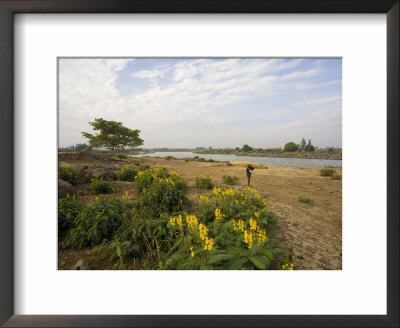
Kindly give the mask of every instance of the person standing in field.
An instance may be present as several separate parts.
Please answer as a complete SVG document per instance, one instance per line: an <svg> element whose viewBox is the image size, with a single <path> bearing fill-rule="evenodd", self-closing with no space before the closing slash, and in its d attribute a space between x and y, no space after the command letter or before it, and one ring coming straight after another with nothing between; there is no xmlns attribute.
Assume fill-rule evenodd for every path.
<svg viewBox="0 0 400 328"><path fill-rule="evenodd" d="M250 165L249 164L246 168L246 173L248 180L248 186L250 186L251 174L253 173L250 171L255 170L253 169L255 168Z"/></svg>

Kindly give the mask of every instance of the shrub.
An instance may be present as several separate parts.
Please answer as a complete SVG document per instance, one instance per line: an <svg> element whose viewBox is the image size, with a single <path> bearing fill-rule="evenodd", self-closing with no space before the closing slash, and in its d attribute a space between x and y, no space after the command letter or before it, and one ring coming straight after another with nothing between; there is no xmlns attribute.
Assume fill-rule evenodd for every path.
<svg viewBox="0 0 400 328"><path fill-rule="evenodd" d="M90 203L80 212L75 221L75 228L71 229L67 237L65 245L72 248L79 249L88 245L92 246L101 244L103 241L110 240L123 221L129 219L131 210L133 207L133 203L128 201L124 201L120 199L110 199L108 200L97 200L93 203Z"/></svg>
<svg viewBox="0 0 400 328"><path fill-rule="evenodd" d="M102 180L101 176L100 179L96 176L95 177L91 179L90 188L92 190L97 194L106 193L112 193L113 191L113 184L108 181Z"/></svg>
<svg viewBox="0 0 400 328"><path fill-rule="evenodd" d="M217 162L215 160L211 159L209 159L208 162Z"/></svg>
<svg viewBox="0 0 400 328"><path fill-rule="evenodd" d="M228 161L227 166L233 166L233 165L230 161L229 163Z"/></svg>
<svg viewBox="0 0 400 328"><path fill-rule="evenodd" d="M139 168L140 171L144 171L150 169L150 165L146 165L148 164L144 165L140 165Z"/></svg>
<svg viewBox="0 0 400 328"><path fill-rule="evenodd" d="M59 166L58 171L58 178L68 182L74 185L77 183L77 179L79 175L77 171L70 167L69 164L67 164L63 166Z"/></svg>
<svg viewBox="0 0 400 328"><path fill-rule="evenodd" d="M298 150L298 145L297 145L293 142L289 142L284 145L284 151L293 152Z"/></svg>
<svg viewBox="0 0 400 328"><path fill-rule="evenodd" d="M149 170L139 172L135 182L139 195L139 202L143 211L150 216L157 217L162 213L172 213L182 210L187 205L188 201L185 195L187 188L187 183L173 170L169 171L164 168L154 168Z"/></svg>
<svg viewBox="0 0 400 328"><path fill-rule="evenodd" d="M238 185L239 183L239 178L237 177L226 175L228 176L224 175L222 179L223 179L223 183L227 185Z"/></svg>
<svg viewBox="0 0 400 328"><path fill-rule="evenodd" d="M167 160L176 159L174 158L176 157L172 156L169 155L164 158Z"/></svg>
<svg viewBox="0 0 400 328"><path fill-rule="evenodd" d="M201 162L205 162L206 161L205 158L199 158L198 161Z"/></svg>
<svg viewBox="0 0 400 328"><path fill-rule="evenodd" d="M183 160L186 162L187 162L191 161L188 159Z"/></svg>
<svg viewBox="0 0 400 328"><path fill-rule="evenodd" d="M129 181L133 182L135 178L135 177L138 173L138 169L132 168L122 168L117 174L117 176L118 180L125 181Z"/></svg>
<svg viewBox="0 0 400 328"><path fill-rule="evenodd" d="M61 231L66 230L72 227L76 218L78 215L82 205L77 199L75 194L71 196L68 194L66 198L62 198L58 200L58 230Z"/></svg>
<svg viewBox="0 0 400 328"><path fill-rule="evenodd" d="M206 196L200 196L200 203L193 214L185 214L172 216L168 225L177 237L174 246L170 248L167 259L164 264L164 269L220 269L224 270L249 269L279 269L283 268L282 264L288 263L288 251L279 247L279 242L272 233L270 228L277 218L266 209L266 202L256 190L249 188L236 192L232 189L222 190L218 188L214 188L211 200Z"/></svg>
<svg viewBox="0 0 400 328"><path fill-rule="evenodd" d="M129 157L127 155L120 153L119 153L115 156L118 158L122 159L126 159Z"/></svg>
<svg viewBox="0 0 400 328"><path fill-rule="evenodd" d="M335 174L335 170L326 168L324 168L320 170L320 176L325 176L323 177L332 176Z"/></svg>
<svg viewBox="0 0 400 328"><path fill-rule="evenodd" d="M140 163L138 162L133 163L137 166L140 166Z"/></svg>
<svg viewBox="0 0 400 328"><path fill-rule="evenodd" d="M307 204L312 205L314 204L314 201L310 198L299 197L298 200L298 202Z"/></svg>
<svg viewBox="0 0 400 328"><path fill-rule="evenodd" d="M340 180L343 178L339 175L333 174L335 175L331 176L331 180Z"/></svg>
<svg viewBox="0 0 400 328"><path fill-rule="evenodd" d="M212 179L212 177L208 175L207 177L199 176L201 177L196 177L196 179L195 183L196 187L203 189L212 189L214 186Z"/></svg>
<svg viewBox="0 0 400 328"><path fill-rule="evenodd" d="M193 157L193 160L198 160L199 159L199 155L198 157L197 155Z"/></svg>

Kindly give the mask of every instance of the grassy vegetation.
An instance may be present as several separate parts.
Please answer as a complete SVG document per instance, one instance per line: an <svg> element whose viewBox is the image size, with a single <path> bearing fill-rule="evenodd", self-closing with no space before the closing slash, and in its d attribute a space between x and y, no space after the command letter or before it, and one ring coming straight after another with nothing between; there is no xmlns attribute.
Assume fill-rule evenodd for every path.
<svg viewBox="0 0 400 328"><path fill-rule="evenodd" d="M101 177L99 179L96 175L95 177L91 179L90 188L92 190L97 194L110 193L114 192L113 191L113 185L111 182L103 180Z"/></svg>
<svg viewBox="0 0 400 328"><path fill-rule="evenodd" d="M310 198L303 197L299 197L298 200L298 202L303 203L310 205L314 205L314 201Z"/></svg>
<svg viewBox="0 0 400 328"><path fill-rule="evenodd" d="M212 195L200 195L199 205L191 209L187 196L187 183L175 171L162 168L154 168L138 172L133 182L139 196L135 199L130 198L127 193L120 198L109 198L90 202L83 207L74 195L59 201L60 220L69 222L65 225L59 225L59 229L69 229L64 247L76 249L90 246L100 259L108 259L115 269L206 269L213 270L268 269L293 270L289 252L281 247L273 232L277 217L267 209L265 200L256 190L247 187L238 191L214 187ZM211 176L200 181L212 182Z"/></svg>
<svg viewBox="0 0 400 328"><path fill-rule="evenodd" d="M138 174L139 170L134 168L122 168L117 174L117 179L123 181L128 181L133 182L135 178L136 175Z"/></svg>
<svg viewBox="0 0 400 328"><path fill-rule="evenodd" d="M331 180L342 180L342 177L340 175L334 174L335 175L331 176Z"/></svg>
<svg viewBox="0 0 400 328"><path fill-rule="evenodd" d="M223 183L227 185L238 185L239 183L239 178L234 176L224 175L222 179L223 179Z"/></svg>
<svg viewBox="0 0 400 328"><path fill-rule="evenodd" d="M211 175L206 177L200 176L201 177L196 177L195 183L196 187L203 189L211 189L214 187L214 183L213 183Z"/></svg>
<svg viewBox="0 0 400 328"><path fill-rule="evenodd" d="M68 182L74 185L77 183L78 176L79 176L78 172L69 166L69 164L67 164L63 166L59 166L58 171L58 178Z"/></svg>
<svg viewBox="0 0 400 328"><path fill-rule="evenodd" d="M320 170L320 176L326 177L330 177L334 175L336 173L335 170L328 168L324 168Z"/></svg>

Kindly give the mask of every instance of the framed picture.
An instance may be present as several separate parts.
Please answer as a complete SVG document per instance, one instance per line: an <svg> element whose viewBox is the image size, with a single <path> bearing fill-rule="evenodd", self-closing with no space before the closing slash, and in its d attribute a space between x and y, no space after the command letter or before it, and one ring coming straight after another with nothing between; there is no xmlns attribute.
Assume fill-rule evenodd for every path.
<svg viewBox="0 0 400 328"><path fill-rule="evenodd" d="M0 1L1 43L1 112L0 141L4 155L0 159L0 208L2 212L0 237L0 323L6 326L207 326L398 326L398 158L399 100L398 91L399 1L354 1L343 3L335 1L302 2L289 1L210 3L114 1L69 2L65 1ZM322 132L319 136L328 138L330 129L322 124L342 110L341 103L343 91L343 207L330 214L341 217L343 211L343 265L342 258L341 232L330 238L337 243L335 256L341 260L335 265L329 254L320 254L318 267L311 265L309 260L317 250L310 246L307 253L281 258L272 265L289 269L295 258L299 266L293 272L248 270L212 272L208 271L159 270L166 262L160 260L129 267L122 261L112 263L114 269L146 269L142 270L107 271L111 266L100 267L98 271L69 271L71 254L60 251L65 236L54 234L57 191L52 189L60 160L67 176L70 170L68 152L55 159L56 148L67 148L77 140L70 136L87 130L78 122L90 120L94 131L111 122L92 120L99 115L121 112L131 104L140 107L141 103L126 96L123 104L105 86L117 77L120 95L126 92L124 77L148 93L136 96L162 98L156 91L158 82L176 98L187 96L191 80L177 85L179 72L195 76L197 88L206 84L205 75L221 73L224 81L227 71L235 77L235 84L228 87L260 93L248 93L276 108L295 106L302 115L318 101L307 99L307 91L323 85L331 89L318 94L325 105L304 118L319 117ZM193 132L184 136L188 150L210 153L234 140L214 133L202 122L204 144L194 150L190 137L198 129L188 118L168 123L181 132L189 124ZM154 116L133 118L144 127L147 120L167 122L168 115L184 116L184 112L167 106L162 117L162 106L153 101ZM174 143L151 123L144 140L154 149L166 145L172 148ZM198 246L195 242L187 253L189 258L211 251L219 242L200 235ZM296 84L266 83L271 68L279 81L294 81L299 71L314 77L321 72L332 72L316 80L296 80ZM229 124L241 111L235 112L235 101L220 110L229 118L221 127L230 128ZM209 110L204 111L191 100L192 118L209 115L221 121L222 117ZM102 202L108 197L88 192L80 186L77 191L91 202ZM306 153L315 150L313 144L295 140L299 145L287 143L284 148L299 147ZM280 99L263 98L273 87L288 90ZM265 268L264 260L252 258L243 268ZM181 225L179 217L170 216L166 221L171 231ZM312 206L313 199L298 194L297 206ZM251 143L233 151L249 154L254 150ZM152 160L177 164L186 162L168 157ZM245 184L258 183L255 175L248 170ZM87 185L102 181L99 175L87 176ZM123 182L117 186L127 199L130 191ZM256 220L252 218L244 222L250 234ZM92 143L100 138L89 131L84 136ZM224 210L212 209L217 221L224 216ZM242 246L251 249L254 245L246 235ZM104 13L109 15L67 15L67 13ZM333 15L321 16L309 14L382 14L380 15ZM374 155L368 159L368 169L362 158L372 150ZM317 202L330 202L334 198L321 195ZM177 67L187 69L176 72L170 79L167 74ZM313 185L314 193L327 191L319 185ZM253 69L263 76L241 74ZM262 228L259 224L257 239L261 245ZM199 180L199 184L213 182L211 177ZM94 92L100 101L96 103L88 95ZM240 15L206 15L212 13L236 13ZM268 191L261 190L260 199L267 198ZM187 224L195 224L188 211ZM178 262L168 269L184 268ZM333 156L336 150L327 148L327 153ZM294 125L282 125L287 129L296 129ZM255 133L252 145L258 147ZM92 116L84 116L84 107ZM119 154L118 160L124 161L124 154ZM219 101L209 93L209 100ZM217 139L223 143L210 144ZM320 237L328 244L327 236ZM234 228L240 230L239 221Z"/></svg>

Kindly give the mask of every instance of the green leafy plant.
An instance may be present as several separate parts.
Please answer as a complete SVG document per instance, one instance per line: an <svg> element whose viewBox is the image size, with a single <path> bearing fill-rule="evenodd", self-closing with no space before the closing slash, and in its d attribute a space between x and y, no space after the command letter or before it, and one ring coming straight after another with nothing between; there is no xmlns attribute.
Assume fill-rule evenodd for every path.
<svg viewBox="0 0 400 328"><path fill-rule="evenodd" d="M336 173L335 170L327 168L324 168L320 170L320 176L324 176L325 177L329 176L330 177L334 175Z"/></svg>
<svg viewBox="0 0 400 328"><path fill-rule="evenodd" d="M248 269L281 269L283 264L287 263L289 252L279 246L279 240L275 237L270 228L276 221L276 217L266 209L266 202L256 190L249 188L236 192L232 189L222 190L214 187L212 199L207 196L201 195L199 205L195 210L194 214L186 214L172 216L168 225L176 236L176 241L167 254L168 259L164 262L164 269L221 269L225 270Z"/></svg>
<svg viewBox="0 0 400 328"><path fill-rule="evenodd" d="M63 166L59 166L58 171L58 178L68 182L74 185L77 183L77 178L78 180L79 173L71 167L69 166L71 165L67 164Z"/></svg>
<svg viewBox="0 0 400 328"><path fill-rule="evenodd" d="M314 202L311 198L303 197L299 197L298 200L298 202L307 204L312 205L314 204Z"/></svg>
<svg viewBox="0 0 400 328"><path fill-rule="evenodd" d="M164 158L167 160L176 159L174 158L176 157L172 156L169 155Z"/></svg>
<svg viewBox="0 0 400 328"><path fill-rule="evenodd" d="M284 151L293 152L298 150L298 145L293 142L289 142L284 145Z"/></svg>
<svg viewBox="0 0 400 328"><path fill-rule="evenodd" d="M106 193L112 193L113 191L113 184L108 181L102 180L101 176L99 179L96 175L95 177L91 179L90 188L92 190L97 194Z"/></svg>
<svg viewBox="0 0 400 328"><path fill-rule="evenodd" d="M342 180L342 177L339 175L333 174L335 175L331 176L331 180Z"/></svg>
<svg viewBox="0 0 400 328"><path fill-rule="evenodd" d="M105 241L110 239L121 225L123 221L129 219L131 211L133 207L133 203L129 201L125 201L114 198L116 199L101 200L97 200L93 203L90 203L80 211L74 223L75 227L70 230L65 243L66 247L71 247L77 249L79 249L85 246L91 246L98 245Z"/></svg>
<svg viewBox="0 0 400 328"><path fill-rule="evenodd" d="M238 185L239 183L239 178L234 176L224 175L222 178L224 184L229 185Z"/></svg>
<svg viewBox="0 0 400 328"><path fill-rule="evenodd" d="M118 158L122 159L126 159L129 157L127 155L120 153L119 153L115 156Z"/></svg>
<svg viewBox="0 0 400 328"><path fill-rule="evenodd" d="M78 215L82 206L81 202L79 202L75 194L71 195L68 194L67 197L58 200L58 230L61 231L69 229L73 226L74 222Z"/></svg>
<svg viewBox="0 0 400 328"><path fill-rule="evenodd" d="M212 177L208 175L207 177L199 176L201 177L196 177L195 183L196 187L203 189L212 189L214 186L214 184L212 180Z"/></svg>
<svg viewBox="0 0 400 328"><path fill-rule="evenodd" d="M164 168L154 168L148 170L139 172L135 181L136 186L139 193L139 200L141 207L146 213L153 217L157 217L162 213L170 213L182 210L188 203L188 200L185 194L187 187L187 183L173 170L169 171Z"/></svg>
<svg viewBox="0 0 400 328"><path fill-rule="evenodd" d="M122 168L117 174L117 179L123 181L128 181L133 182L135 178L135 177L138 173L139 170L134 168Z"/></svg>

